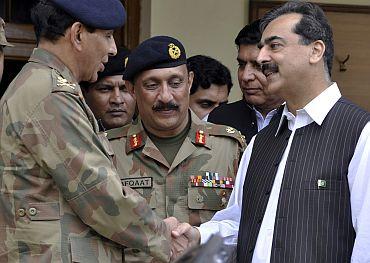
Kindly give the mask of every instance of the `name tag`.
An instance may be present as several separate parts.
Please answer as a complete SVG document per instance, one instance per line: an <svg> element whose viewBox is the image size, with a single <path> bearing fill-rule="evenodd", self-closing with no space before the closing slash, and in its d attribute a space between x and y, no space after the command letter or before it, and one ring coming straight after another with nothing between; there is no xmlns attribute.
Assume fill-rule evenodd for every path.
<svg viewBox="0 0 370 263"><path fill-rule="evenodd" d="M152 184L153 178L151 177L141 177L139 178L127 178L121 179L122 184L123 186L127 186L133 188L152 188L153 184L153 182Z"/></svg>

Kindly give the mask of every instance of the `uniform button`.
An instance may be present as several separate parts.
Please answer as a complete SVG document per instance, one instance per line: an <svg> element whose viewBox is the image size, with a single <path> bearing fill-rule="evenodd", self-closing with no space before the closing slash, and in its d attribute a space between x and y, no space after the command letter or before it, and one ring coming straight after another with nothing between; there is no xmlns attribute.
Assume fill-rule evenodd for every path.
<svg viewBox="0 0 370 263"><path fill-rule="evenodd" d="M198 195L196 198L196 199L198 203L202 203L204 199L203 198L201 195Z"/></svg>
<svg viewBox="0 0 370 263"><path fill-rule="evenodd" d="M220 207L225 207L227 203L227 200L224 196L223 198L222 196L221 201Z"/></svg>
<svg viewBox="0 0 370 263"><path fill-rule="evenodd" d="M37 209L33 207L31 207L31 209L30 207L28 211L30 216L35 216L37 213Z"/></svg>
<svg viewBox="0 0 370 263"><path fill-rule="evenodd" d="M21 217L25 216L26 212L25 213L25 209L21 208L17 210L19 211L17 212L19 217Z"/></svg>

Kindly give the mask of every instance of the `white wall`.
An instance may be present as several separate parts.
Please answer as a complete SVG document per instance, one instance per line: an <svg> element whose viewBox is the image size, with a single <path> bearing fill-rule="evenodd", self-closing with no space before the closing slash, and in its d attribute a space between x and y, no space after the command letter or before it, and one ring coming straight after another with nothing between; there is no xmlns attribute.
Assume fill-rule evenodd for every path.
<svg viewBox="0 0 370 263"><path fill-rule="evenodd" d="M159 35L167 35L172 36L180 40L185 47L188 57L199 54L207 55L219 60L230 69L234 85L231 91L230 101L240 100L241 96L236 74L237 70L237 64L236 60L237 52L234 41L237 34L248 21L248 0L234 0L230 1L220 0L142 0L141 27L146 28L145 32L141 32L140 37L141 41L149 37ZM146 29L150 23L150 30Z"/></svg>

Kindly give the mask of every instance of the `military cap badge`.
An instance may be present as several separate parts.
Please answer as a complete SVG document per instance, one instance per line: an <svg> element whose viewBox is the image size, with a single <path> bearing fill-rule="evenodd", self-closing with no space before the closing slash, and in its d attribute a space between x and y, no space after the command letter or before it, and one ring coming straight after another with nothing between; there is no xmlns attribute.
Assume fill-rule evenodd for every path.
<svg viewBox="0 0 370 263"><path fill-rule="evenodd" d="M180 48L174 44L172 43L171 43L167 46L169 47L168 51L171 58L174 59L178 59L180 57L181 53Z"/></svg>

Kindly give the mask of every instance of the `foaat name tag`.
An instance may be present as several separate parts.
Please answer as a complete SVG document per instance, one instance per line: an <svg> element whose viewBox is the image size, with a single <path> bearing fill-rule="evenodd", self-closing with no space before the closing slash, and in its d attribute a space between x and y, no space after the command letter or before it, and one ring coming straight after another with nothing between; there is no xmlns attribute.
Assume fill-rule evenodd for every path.
<svg viewBox="0 0 370 263"><path fill-rule="evenodd" d="M133 188L152 188L153 186L153 178L151 177L141 177L137 178L137 177L135 178L127 178L121 179L122 184L123 186L127 186Z"/></svg>

